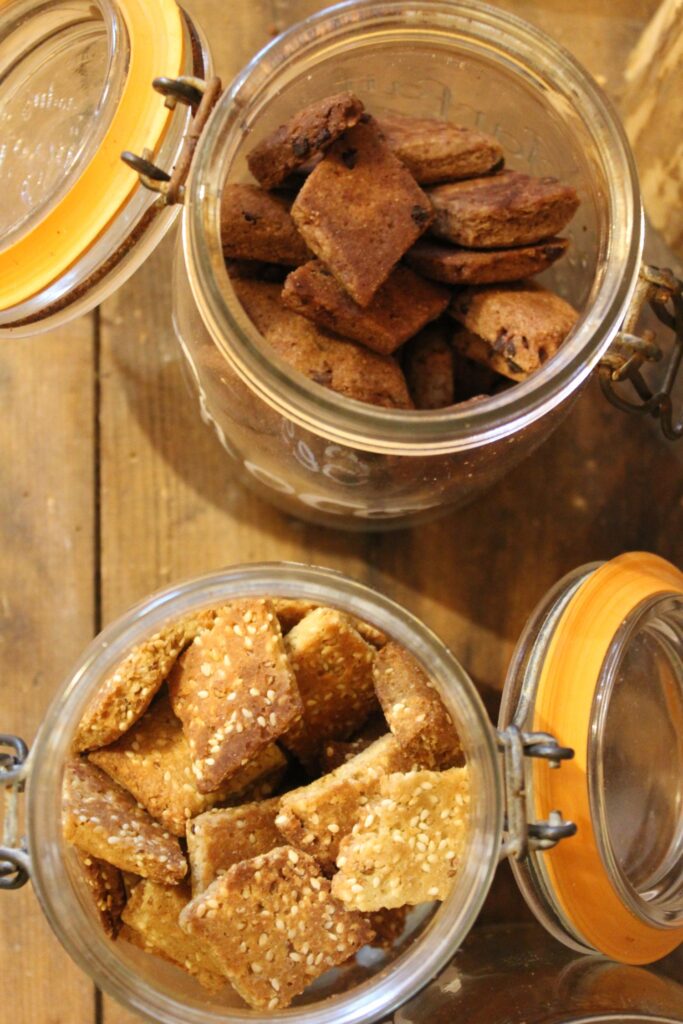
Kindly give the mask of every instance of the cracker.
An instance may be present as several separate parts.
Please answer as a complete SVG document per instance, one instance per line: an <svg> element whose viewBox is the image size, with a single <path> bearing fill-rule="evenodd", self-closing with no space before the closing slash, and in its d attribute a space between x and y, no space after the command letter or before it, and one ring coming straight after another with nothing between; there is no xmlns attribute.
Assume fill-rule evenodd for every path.
<svg viewBox="0 0 683 1024"><path fill-rule="evenodd" d="M387 722L398 743L418 762L428 768L452 767L462 761L462 748L455 726L434 685L417 661L400 645L392 640L377 655L373 666L375 689Z"/></svg>
<svg viewBox="0 0 683 1024"><path fill-rule="evenodd" d="M254 324L276 353L288 364L315 382L349 398L390 408L411 408L412 404L401 368L392 357L380 355L356 343L339 338L284 306L279 285L250 280L237 280L233 282L237 295Z"/></svg>
<svg viewBox="0 0 683 1024"><path fill-rule="evenodd" d="M393 774L381 780L379 796L368 804L351 834L342 841L337 862L339 870L332 880L332 893L348 907L366 912L444 899L449 895L458 871L467 833L469 794L469 769L465 767L439 772L423 771Z"/></svg>
<svg viewBox="0 0 683 1024"><path fill-rule="evenodd" d="M315 602L303 599L289 598L272 598L272 603L280 624L283 635L285 635L310 612L320 606ZM353 616L349 615L354 627L367 642L379 649L387 642L387 636L375 626Z"/></svg>
<svg viewBox="0 0 683 1024"><path fill-rule="evenodd" d="M320 753L319 761L321 772L325 774L333 771L369 747L373 740L360 738L352 741L340 741L332 740L325 743Z"/></svg>
<svg viewBox="0 0 683 1024"><path fill-rule="evenodd" d="M224 874L232 865L265 853L282 844L282 837L274 824L279 804L279 797L234 807L214 810L200 815L187 823L187 839L193 895L203 892L219 875Z"/></svg>
<svg viewBox="0 0 683 1024"><path fill-rule="evenodd" d="M486 249L525 245L555 236L568 224L579 206L579 200L575 190L550 177L537 178L514 171L503 171L496 175L436 186L428 192L436 214L431 229L432 233L461 246Z"/></svg>
<svg viewBox="0 0 683 1024"><path fill-rule="evenodd" d="M487 284L514 281L532 276L545 270L566 253L570 240L561 238L552 238L548 240L514 248L478 250L458 248L421 239L406 254L405 260L414 270L428 278L448 284L468 285L473 284Z"/></svg>
<svg viewBox="0 0 683 1024"><path fill-rule="evenodd" d="M440 120L413 118L390 111L378 119L379 127L396 156L407 166L417 181L424 184L448 181L482 175L501 163L503 156L502 148L494 137L476 130Z"/></svg>
<svg viewBox="0 0 683 1024"><path fill-rule="evenodd" d="M454 401L454 368L453 351L449 341L448 332L442 323L428 326L416 336L406 348L403 363L406 376L414 403L417 409L435 409L450 406Z"/></svg>
<svg viewBox="0 0 683 1024"><path fill-rule="evenodd" d="M161 957L191 974L205 988L214 993L219 991L228 983L218 960L214 957L210 949L200 940L182 930L177 919L190 901L190 892L186 884L167 886L144 880L135 887L123 914L123 920L127 926L124 938L148 952Z"/></svg>
<svg viewBox="0 0 683 1024"><path fill-rule="evenodd" d="M313 858L288 846L280 846L267 854L236 864L191 903L181 914L181 927L208 942L234 987L251 1007L273 1010L285 1007L315 979L332 967L342 963L373 938L373 932L361 915L347 912L330 894L330 886Z"/></svg>
<svg viewBox="0 0 683 1024"><path fill-rule="evenodd" d="M283 744L308 766L315 761L325 741L329 739L346 739L362 726L376 706L373 682L372 665L376 652L375 648L365 642L345 614L334 609L321 607L310 613L286 635L285 645L297 682L303 705L303 715L282 738Z"/></svg>
<svg viewBox="0 0 683 1024"><path fill-rule="evenodd" d="M176 665L168 681L172 708L182 723L191 751L193 772L199 793L211 793L281 734L300 716L302 708L295 680L286 655L279 624L270 603L264 599L235 600L218 610L212 629L200 635Z"/></svg>
<svg viewBox="0 0 683 1024"><path fill-rule="evenodd" d="M127 897L122 874L118 868L79 849L74 849L80 865L82 876L90 893L99 919L105 933L113 939L119 934L121 923L121 914L126 904Z"/></svg>
<svg viewBox="0 0 683 1024"><path fill-rule="evenodd" d="M332 772L318 779L309 785L287 793L281 799L276 825L287 841L314 856L327 873L334 872L340 841L350 832L368 801L378 793L381 778L390 773L410 770L414 765L410 757L400 747L393 736L386 735Z"/></svg>
<svg viewBox="0 0 683 1024"><path fill-rule="evenodd" d="M199 792L193 772L191 751L180 722L173 712L167 695L162 695L139 722L114 744L89 754L89 759L133 795L140 804L169 831L184 838L187 821L217 804L236 797L250 786L284 769L287 761L274 743L263 748L215 791L208 793Z"/></svg>
<svg viewBox="0 0 683 1024"><path fill-rule="evenodd" d="M251 172L264 188L272 188L285 181L288 175L326 149L345 131L357 123L363 112L363 103L350 92L343 92L316 101L300 111L260 142L247 156L247 162Z"/></svg>
<svg viewBox="0 0 683 1024"><path fill-rule="evenodd" d="M367 915L368 923L375 933L375 937L370 944L374 948L391 949L399 938L400 939L405 929L408 910L407 906L388 909L383 908Z"/></svg>
<svg viewBox="0 0 683 1024"><path fill-rule="evenodd" d="M203 629L210 628L215 613L210 610L185 617L155 634L148 640L134 648L99 690L81 718L74 741L74 749L80 752L104 746L113 742L126 732L145 712L181 653Z"/></svg>
<svg viewBox="0 0 683 1024"><path fill-rule="evenodd" d="M245 184L227 184L221 198L221 240L225 259L256 261L295 267L310 259L310 254L289 213L290 204L285 197L273 195L256 186Z"/></svg>
<svg viewBox="0 0 683 1024"><path fill-rule="evenodd" d="M434 216L429 199L416 183L409 171L393 153L372 121L368 120L351 129L329 149L323 160L313 170L296 197L291 214L308 247L325 264L348 294L361 306L367 306L404 253L429 226Z"/></svg>
<svg viewBox="0 0 683 1024"><path fill-rule="evenodd" d="M187 874L187 864L176 838L170 835L137 804L134 798L95 766L85 761L72 761L65 766L63 789L63 828L65 839L93 857L104 860L124 871L129 871L162 883L175 884Z"/></svg>
<svg viewBox="0 0 683 1024"><path fill-rule="evenodd" d="M316 260L304 264L287 276L282 295L286 306L316 323L344 337L352 339L381 354L390 355L427 323L441 315L448 305L450 294L447 290L420 277L408 268L400 265L394 269L366 307L360 306L349 296L323 264Z"/></svg>
<svg viewBox="0 0 683 1024"><path fill-rule="evenodd" d="M536 371L555 354L577 321L578 313L564 300L557 295L531 282L521 282L516 285L463 290L454 297L448 312L463 326L453 335L453 344L461 354L513 380L523 380Z"/></svg>

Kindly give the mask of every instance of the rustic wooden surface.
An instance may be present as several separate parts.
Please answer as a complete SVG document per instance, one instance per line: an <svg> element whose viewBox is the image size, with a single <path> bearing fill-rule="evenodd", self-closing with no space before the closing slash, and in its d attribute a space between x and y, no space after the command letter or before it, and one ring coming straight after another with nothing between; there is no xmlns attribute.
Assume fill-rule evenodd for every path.
<svg viewBox="0 0 683 1024"><path fill-rule="evenodd" d="M3 555L0 571L0 727L31 740L51 694L93 632L150 591L170 581L238 561L293 559L336 567L392 593L428 622L451 646L478 684L499 691L514 642L531 610L550 585L572 567L628 549L649 549L683 565L683 494L680 452L663 442L652 424L623 417L590 388L561 429L539 452L473 506L418 530L382 535L343 535L291 521L240 489L215 438L200 422L194 397L189 392L169 319L171 248L170 241L98 312L46 337L0 344L0 397L4 424L0 470L0 533ZM138 1019L99 994L63 953L45 923L29 887L3 896L0 920L0 1017L15 1024L134 1024ZM655 0L533 2L506 5L541 24L577 53L609 87L617 88L619 65ZM228 80L275 31L322 4L309 0L194 0L186 5L209 32L219 74ZM518 913L519 904L501 882L487 916Z"/></svg>

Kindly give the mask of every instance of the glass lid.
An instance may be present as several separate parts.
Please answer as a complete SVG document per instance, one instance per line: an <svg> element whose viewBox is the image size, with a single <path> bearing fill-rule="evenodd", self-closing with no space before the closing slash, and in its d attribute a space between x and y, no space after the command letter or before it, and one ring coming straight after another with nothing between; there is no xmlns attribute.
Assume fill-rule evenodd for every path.
<svg viewBox="0 0 683 1024"><path fill-rule="evenodd" d="M511 865L531 909L554 936L576 950L601 953L624 963L650 963L665 955L683 942L683 574L671 564L649 553L628 553L602 565L584 566L561 581L534 612L518 645L507 678L499 725L552 734L561 746L572 748L576 755L558 771L547 762L534 758L525 776L528 821L552 821L557 811L577 825L576 835L547 850L532 849L526 858Z"/></svg>

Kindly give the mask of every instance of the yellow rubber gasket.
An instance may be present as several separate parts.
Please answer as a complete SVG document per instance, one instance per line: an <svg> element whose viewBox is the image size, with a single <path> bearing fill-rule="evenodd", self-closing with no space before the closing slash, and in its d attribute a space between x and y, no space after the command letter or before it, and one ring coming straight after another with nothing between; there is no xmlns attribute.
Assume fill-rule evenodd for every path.
<svg viewBox="0 0 683 1024"><path fill-rule="evenodd" d="M609 647L623 621L642 601L663 593L683 594L683 573L659 557L645 553L629 553L616 558L599 568L580 586L563 613L552 637L539 682L534 715L534 729L552 733L561 745L575 748L575 757L558 771L539 761L533 764L535 811L542 820L554 809L559 809L578 824L577 836L544 853L544 864L551 887L568 919L587 944L614 960L632 964L651 963L675 949L683 939L683 927L661 928L643 922L626 907L612 885L601 857L591 815L588 778L588 754L593 701L599 675Z"/></svg>
<svg viewBox="0 0 683 1024"><path fill-rule="evenodd" d="M151 87L152 79L160 74L175 77L182 73L185 49L182 16L175 0L117 0L128 33L130 46L130 61L119 104L98 150L69 191L30 231L0 253L0 309L8 310L34 296L68 270L108 227L139 185L137 174L120 160L122 150L140 153L146 148L156 151L173 114Z"/></svg>

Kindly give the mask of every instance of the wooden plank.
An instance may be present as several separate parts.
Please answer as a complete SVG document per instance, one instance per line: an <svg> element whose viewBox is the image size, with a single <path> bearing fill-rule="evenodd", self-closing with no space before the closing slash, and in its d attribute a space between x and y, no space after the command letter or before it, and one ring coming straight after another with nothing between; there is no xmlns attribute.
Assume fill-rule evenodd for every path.
<svg viewBox="0 0 683 1024"><path fill-rule="evenodd" d="M0 438L0 543L3 554L0 587L0 724L3 732L17 733L30 743L55 689L93 633L94 532L93 528L94 406L94 337L92 316L44 337L0 343L0 401L4 426ZM51 932L29 885L20 891L2 893L2 923L0 930L0 1015L5 1021L54 1024L94 1022L94 988L90 980L74 965Z"/></svg>

